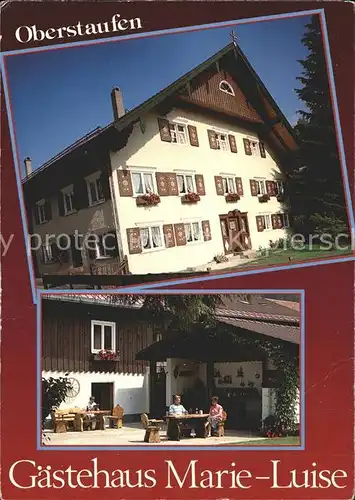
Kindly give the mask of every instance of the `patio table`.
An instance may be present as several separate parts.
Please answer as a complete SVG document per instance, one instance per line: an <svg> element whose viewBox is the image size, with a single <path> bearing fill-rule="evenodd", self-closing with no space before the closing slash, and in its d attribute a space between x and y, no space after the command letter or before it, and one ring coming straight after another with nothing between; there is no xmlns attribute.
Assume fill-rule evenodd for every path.
<svg viewBox="0 0 355 500"><path fill-rule="evenodd" d="M84 429L83 422L85 415L95 415L96 419L95 426L95 430L105 430L105 416L110 415L110 410L100 410L90 411L82 410L84 411L77 412L74 419L74 430L82 433Z"/></svg>
<svg viewBox="0 0 355 500"><path fill-rule="evenodd" d="M186 414L182 415L166 415L167 425L167 436L169 440L179 441L181 437L189 431L190 433L192 429L195 429L196 437L203 438L207 438L208 432L208 427L207 425L209 414Z"/></svg>

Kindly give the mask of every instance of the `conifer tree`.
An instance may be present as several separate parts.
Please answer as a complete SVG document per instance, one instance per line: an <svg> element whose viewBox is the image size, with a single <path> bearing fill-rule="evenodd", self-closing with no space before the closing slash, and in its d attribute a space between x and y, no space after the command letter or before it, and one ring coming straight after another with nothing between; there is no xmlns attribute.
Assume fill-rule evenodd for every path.
<svg viewBox="0 0 355 500"><path fill-rule="evenodd" d="M297 78L303 86L295 91L300 99L304 102L306 109L299 111L300 118L295 128L299 140L304 167L293 173L290 180L290 190L292 210L299 228L304 234L332 232L333 236L342 232L348 232L347 217L343 184L334 123L328 76L321 31L318 16L312 16L311 21L305 26L306 30L301 42L308 48L308 54L304 59L299 61L302 67L301 75Z"/></svg>

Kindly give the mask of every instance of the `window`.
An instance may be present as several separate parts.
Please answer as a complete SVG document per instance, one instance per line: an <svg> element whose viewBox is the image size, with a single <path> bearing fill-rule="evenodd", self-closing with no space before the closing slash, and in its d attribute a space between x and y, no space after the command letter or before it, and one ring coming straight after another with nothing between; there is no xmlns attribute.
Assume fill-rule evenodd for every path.
<svg viewBox="0 0 355 500"><path fill-rule="evenodd" d="M91 353L97 353L103 349L110 350L116 352L116 324L111 322L97 321L91 321Z"/></svg>
<svg viewBox="0 0 355 500"><path fill-rule="evenodd" d="M216 133L215 138L216 136L217 149L223 150L224 151L228 151L228 146L227 135L225 134Z"/></svg>
<svg viewBox="0 0 355 500"><path fill-rule="evenodd" d="M90 178L86 180L87 184L88 193L89 199L89 205L91 206L96 204L102 201L104 201L104 196L101 183L100 174L96 174L95 177L90 177Z"/></svg>
<svg viewBox="0 0 355 500"><path fill-rule="evenodd" d="M40 200L42 201L37 202L36 207L38 220L39 224L43 224L43 223L47 222L46 205L45 207L46 203L45 200Z"/></svg>
<svg viewBox="0 0 355 500"><path fill-rule="evenodd" d="M265 182L264 180L256 179L255 180L257 187L257 195L262 195L266 194L266 187Z"/></svg>
<svg viewBox="0 0 355 500"><path fill-rule="evenodd" d="M193 192L195 192L195 187L194 182L193 175L178 174L177 176L177 180L179 192L179 194L187 194Z"/></svg>
<svg viewBox="0 0 355 500"><path fill-rule="evenodd" d="M279 181L277 181L276 180L275 185L276 196L280 196L284 194L284 186L283 182Z"/></svg>
<svg viewBox="0 0 355 500"><path fill-rule="evenodd" d="M270 230L272 229L271 216L270 214L264 214L260 216L262 220L263 229L266 230Z"/></svg>
<svg viewBox="0 0 355 500"><path fill-rule="evenodd" d="M282 221L283 227L286 228L284 227L288 227L290 226L289 221L289 215L287 213L283 213L281 214L280 214Z"/></svg>
<svg viewBox="0 0 355 500"><path fill-rule="evenodd" d="M87 247L89 251L89 255L91 260L102 259L116 257L118 253L117 248L117 243L116 234L113 232L109 232L105 234L95 235L90 235L87 239Z"/></svg>
<svg viewBox="0 0 355 500"><path fill-rule="evenodd" d="M233 96L235 96L235 95L234 91L232 87L227 81L223 80L222 80L219 85L219 88L221 91Z"/></svg>
<svg viewBox="0 0 355 500"><path fill-rule="evenodd" d="M187 244L192 243L194 243L202 240L202 232L200 222L194 222L190 223L186 223L184 224L186 240Z"/></svg>
<svg viewBox="0 0 355 500"><path fill-rule="evenodd" d="M142 251L149 251L165 247L164 246L163 243L162 230L162 226L152 226L140 228L140 234L142 246Z"/></svg>
<svg viewBox="0 0 355 500"><path fill-rule="evenodd" d="M132 178L134 193L136 195L140 195L147 194L155 192L153 177L153 173L132 172Z"/></svg>
<svg viewBox="0 0 355 500"><path fill-rule="evenodd" d="M74 193L73 186L69 186L62 190L63 195L64 211L64 215L69 215L75 211L74 206Z"/></svg>
<svg viewBox="0 0 355 500"><path fill-rule="evenodd" d="M184 125L179 124L175 123L169 123L170 132L171 136L171 141L172 143L183 144L187 144L187 139L186 126Z"/></svg>
<svg viewBox="0 0 355 500"><path fill-rule="evenodd" d="M55 244L53 243L44 243L41 248L42 256L42 262L46 264L54 262L55 258Z"/></svg>
<svg viewBox="0 0 355 500"><path fill-rule="evenodd" d="M222 181L224 194L234 193L236 192L235 187L235 181L233 177L222 177Z"/></svg>

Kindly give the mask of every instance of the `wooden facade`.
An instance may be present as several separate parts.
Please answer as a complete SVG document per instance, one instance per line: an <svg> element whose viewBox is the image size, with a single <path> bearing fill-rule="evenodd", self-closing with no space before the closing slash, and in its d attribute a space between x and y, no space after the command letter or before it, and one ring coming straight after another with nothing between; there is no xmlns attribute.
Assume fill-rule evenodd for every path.
<svg viewBox="0 0 355 500"><path fill-rule="evenodd" d="M136 361L136 354L153 342L159 329L159 325L154 324L147 315L134 309L129 310L116 306L109 307L101 305L82 303L72 303L64 301L44 299L42 305L42 369L46 371L83 372L104 372L113 371L119 373L130 373L143 374L149 364L144 361ZM101 321L114 322L116 326L116 351L119 351L119 361L99 361L94 359L91 350L91 321Z"/></svg>

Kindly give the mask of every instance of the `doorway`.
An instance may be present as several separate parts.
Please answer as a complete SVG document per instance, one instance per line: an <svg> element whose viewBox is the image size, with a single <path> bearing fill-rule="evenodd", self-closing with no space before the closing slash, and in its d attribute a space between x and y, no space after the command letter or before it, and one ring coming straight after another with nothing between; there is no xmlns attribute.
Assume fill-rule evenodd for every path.
<svg viewBox="0 0 355 500"><path fill-rule="evenodd" d="M223 245L225 254L238 253L242 252L251 248L251 244L250 235L247 212L242 213L237 210L219 216Z"/></svg>
<svg viewBox="0 0 355 500"><path fill-rule="evenodd" d="M161 418L166 412L166 362L156 362L152 361L150 364L150 415L154 418Z"/></svg>
<svg viewBox="0 0 355 500"><path fill-rule="evenodd" d="M80 235L76 240L74 235L70 235L71 247L71 254L72 264L74 268L78 268L83 266L82 249L81 251L82 245L82 238Z"/></svg>
<svg viewBox="0 0 355 500"><path fill-rule="evenodd" d="M91 383L91 395L95 398L95 402L99 405L100 410L109 410L111 411L114 406L114 382L110 383Z"/></svg>

